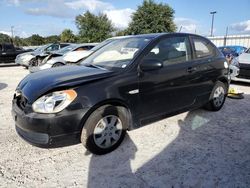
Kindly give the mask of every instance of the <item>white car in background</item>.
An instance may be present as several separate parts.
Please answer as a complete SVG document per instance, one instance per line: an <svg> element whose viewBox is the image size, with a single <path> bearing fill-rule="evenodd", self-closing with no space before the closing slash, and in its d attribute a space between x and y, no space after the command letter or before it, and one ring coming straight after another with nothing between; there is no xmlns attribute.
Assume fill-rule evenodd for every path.
<svg viewBox="0 0 250 188"><path fill-rule="evenodd" d="M46 57L40 65L41 66L36 67L32 67L30 68L30 72L36 72L42 70L44 70L50 68L66 65L75 65L80 62L87 57L104 46L109 44L111 41L116 40L123 39L129 36L117 36L119 37L114 37L107 39L104 41L100 43L93 48L89 50L76 50L77 48L73 50L71 50L66 53L64 53L64 55L57 57L50 56ZM98 44L96 43L87 43L88 45L91 44Z"/></svg>
<svg viewBox="0 0 250 188"><path fill-rule="evenodd" d="M27 68L29 67L32 60L33 59L40 56L41 57L47 56L47 53L53 52L63 48L71 44L67 43L49 43L51 44L44 45L37 48L34 51L21 54L16 57L15 62L15 63L23 66Z"/></svg>
<svg viewBox="0 0 250 188"><path fill-rule="evenodd" d="M46 69L65 65L70 62L68 56L72 57L71 53L75 54L74 55L73 61L71 61L71 63L75 63L78 59L82 57L83 55L79 56L78 54L83 54L85 55L83 56L87 56L91 53L93 53L89 51L98 44L96 43L85 43L81 44L70 44L70 45L52 53L51 53L46 57L37 65L39 66L32 66L29 68L30 72L35 72Z"/></svg>
<svg viewBox="0 0 250 188"><path fill-rule="evenodd" d="M30 68L30 72L35 72L46 69L55 67L62 66L67 64L69 65L76 64L84 59L90 55L94 52L106 45L110 43L111 41L121 39L126 37L122 36L118 36L120 37L115 37L107 39L99 44L97 45L93 48L89 50L72 50L66 53L62 56L56 57L50 56L46 57L40 65L41 66L36 67L32 67ZM95 43L90 43L93 44L97 44Z"/></svg>

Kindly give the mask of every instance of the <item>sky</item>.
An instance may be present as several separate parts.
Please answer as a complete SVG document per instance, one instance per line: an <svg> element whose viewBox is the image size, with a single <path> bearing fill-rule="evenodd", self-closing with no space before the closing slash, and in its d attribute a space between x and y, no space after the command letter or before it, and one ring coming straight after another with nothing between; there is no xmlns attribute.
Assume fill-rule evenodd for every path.
<svg viewBox="0 0 250 188"><path fill-rule="evenodd" d="M82 14L87 10L95 14L101 13L105 13L112 22L114 26L120 29L126 28L131 20L131 16L138 6L142 4L142 0L0 0L0 33L11 35L11 26L13 26L14 34L15 36L28 37L34 34L38 34L42 36L47 36L61 33L65 29L71 29L76 35L78 31L75 24L75 17L80 14ZM175 10L174 19L179 31L181 27L182 32L196 33L202 35L209 36L211 29L211 23L212 17L210 13L212 11L217 11L214 18L214 35L217 36L225 35L227 26L229 35L236 34L250 34L250 0L242 0L238 1L228 0L155 0L155 2L168 4L170 6Z"/></svg>

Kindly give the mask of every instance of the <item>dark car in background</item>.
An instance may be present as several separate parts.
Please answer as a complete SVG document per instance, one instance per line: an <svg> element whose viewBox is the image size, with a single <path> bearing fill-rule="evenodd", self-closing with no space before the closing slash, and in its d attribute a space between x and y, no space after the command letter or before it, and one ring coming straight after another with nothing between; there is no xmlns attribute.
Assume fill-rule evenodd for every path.
<svg viewBox="0 0 250 188"><path fill-rule="evenodd" d="M4 44L0 44L0 64L3 63L14 63L15 60L17 55L27 52L31 51L33 50L25 50L19 47L15 47L13 44L9 43L2 43Z"/></svg>
<svg viewBox="0 0 250 188"><path fill-rule="evenodd" d="M113 41L93 53L78 66L64 66L42 71L26 76L17 86L12 103L12 112L15 122L17 133L28 142L40 147L49 147L64 146L69 144L82 142L87 149L96 154L104 154L112 151L118 147L122 141L127 130L131 130L160 119L189 110L205 106L208 110L217 111L222 108L227 94L229 83L229 74L228 65L225 59L215 46L207 39L197 35L181 33L174 33L170 34L160 33L156 34L136 35Z"/></svg>

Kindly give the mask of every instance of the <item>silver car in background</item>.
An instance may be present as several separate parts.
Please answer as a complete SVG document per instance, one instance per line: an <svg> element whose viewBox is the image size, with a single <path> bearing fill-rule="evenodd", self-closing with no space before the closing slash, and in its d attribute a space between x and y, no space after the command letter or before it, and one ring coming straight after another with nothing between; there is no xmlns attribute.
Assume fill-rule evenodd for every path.
<svg viewBox="0 0 250 188"><path fill-rule="evenodd" d="M46 69L54 67L62 66L67 64L68 63L75 63L80 59L82 59L82 57L86 57L90 54L92 53L91 49L97 45L99 43L84 43L82 44L70 44L70 45L59 50L51 53L46 57L42 60L42 62L37 65L39 66L32 66L29 68L30 72L35 72Z"/></svg>
<svg viewBox="0 0 250 188"><path fill-rule="evenodd" d="M243 53L239 55L238 59L240 67L240 72L238 76L237 77L237 81L250 82L250 48L248 49Z"/></svg>
<svg viewBox="0 0 250 188"><path fill-rule="evenodd" d="M16 57L15 62L17 64L25 67L28 68L32 60L33 59L37 57L38 56L42 56L40 57L46 56L48 52L50 52L58 50L65 47L69 45L69 43L52 43L45 45L44 45L37 48L34 51L21 54Z"/></svg>

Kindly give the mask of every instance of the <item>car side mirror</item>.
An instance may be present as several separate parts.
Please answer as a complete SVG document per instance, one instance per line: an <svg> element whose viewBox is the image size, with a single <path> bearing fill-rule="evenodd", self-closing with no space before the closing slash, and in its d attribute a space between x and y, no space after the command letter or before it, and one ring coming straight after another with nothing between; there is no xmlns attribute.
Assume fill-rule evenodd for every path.
<svg viewBox="0 0 250 188"><path fill-rule="evenodd" d="M142 61L140 65L140 69L143 71L151 71L161 69L163 66L163 64L160 60L156 59L146 59L142 60Z"/></svg>

